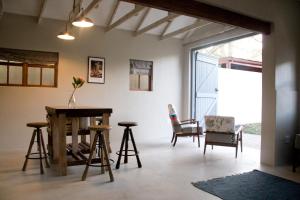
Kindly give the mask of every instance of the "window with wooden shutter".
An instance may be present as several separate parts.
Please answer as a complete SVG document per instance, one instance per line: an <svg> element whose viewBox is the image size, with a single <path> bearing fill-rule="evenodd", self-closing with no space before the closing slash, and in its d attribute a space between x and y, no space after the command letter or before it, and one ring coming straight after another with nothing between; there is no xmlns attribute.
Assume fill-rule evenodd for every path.
<svg viewBox="0 0 300 200"><path fill-rule="evenodd" d="M152 91L153 69L153 62L151 61L146 61L140 60L130 59L130 90L135 91Z"/></svg>
<svg viewBox="0 0 300 200"><path fill-rule="evenodd" d="M57 87L58 65L58 61L59 55L55 52L46 52L38 51L22 50L14 49L0 48L0 86L17 86L40 87Z"/></svg>

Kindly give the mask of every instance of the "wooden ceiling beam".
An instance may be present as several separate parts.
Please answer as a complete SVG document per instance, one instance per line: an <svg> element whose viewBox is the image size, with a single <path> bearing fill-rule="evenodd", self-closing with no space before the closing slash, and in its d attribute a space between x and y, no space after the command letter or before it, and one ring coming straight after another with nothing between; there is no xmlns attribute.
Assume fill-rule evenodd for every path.
<svg viewBox="0 0 300 200"><path fill-rule="evenodd" d="M160 36L161 38L164 34L165 36L165 34L171 25L173 21L169 21L166 26L165 26L163 31L162 32Z"/></svg>
<svg viewBox="0 0 300 200"><path fill-rule="evenodd" d="M85 17L87 15L96 7L103 1L101 0L93 0L82 12L81 11L77 17Z"/></svg>
<svg viewBox="0 0 300 200"><path fill-rule="evenodd" d="M177 35L188 31L194 29L203 27L209 24L211 24L211 22L209 22L201 20L197 20L196 22L188 26L181 28L177 30L161 36L161 40L169 38Z"/></svg>
<svg viewBox="0 0 300 200"><path fill-rule="evenodd" d="M136 31L134 35L137 36L142 34L152 29L157 27L162 24L166 22L171 21L180 15L172 13L168 13L168 16L165 17L145 27L137 31Z"/></svg>
<svg viewBox="0 0 300 200"><path fill-rule="evenodd" d="M147 8L142 17L138 23L136 27L135 31L138 31L145 20L149 13L151 8Z"/></svg>
<svg viewBox="0 0 300 200"><path fill-rule="evenodd" d="M105 31L107 32L111 30L119 25L123 23L132 17L137 14L142 10L145 8L142 6L137 5L134 9L122 17L112 24L107 27Z"/></svg>
<svg viewBox="0 0 300 200"><path fill-rule="evenodd" d="M37 22L39 24L41 22L45 8L46 8L47 0L41 0L41 5L39 11Z"/></svg>
<svg viewBox="0 0 300 200"><path fill-rule="evenodd" d="M195 29L194 29L187 31L188 32L184 35L183 39L186 40L186 39L191 37L193 35L195 31Z"/></svg>
<svg viewBox="0 0 300 200"><path fill-rule="evenodd" d="M117 10L120 3L120 1L118 0L116 0L114 3L110 13L109 14L108 19L106 23L107 27L108 26L110 25L112 21L114 16L115 16Z"/></svg>
<svg viewBox="0 0 300 200"><path fill-rule="evenodd" d="M73 21L79 14L81 10L82 0L75 0L73 4L73 7L69 14L69 21Z"/></svg>
<svg viewBox="0 0 300 200"><path fill-rule="evenodd" d="M85 17L87 15L103 1L101 0L93 0L82 12L81 9L82 0L75 0L75 4L73 10L72 9L69 15L69 21L71 22L75 20L77 18Z"/></svg>
<svg viewBox="0 0 300 200"><path fill-rule="evenodd" d="M270 34L271 30L271 23L266 21L247 16L236 12L231 11L194 0L121 0L123 1L141 5L154 8L160 9L179 14L199 18L203 18L215 22L223 23L252 30L266 34Z"/></svg>

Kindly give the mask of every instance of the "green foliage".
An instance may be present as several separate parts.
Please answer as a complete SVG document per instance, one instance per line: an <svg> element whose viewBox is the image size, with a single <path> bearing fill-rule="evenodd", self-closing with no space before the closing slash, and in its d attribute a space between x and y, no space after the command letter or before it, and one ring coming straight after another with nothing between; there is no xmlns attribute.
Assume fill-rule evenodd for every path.
<svg viewBox="0 0 300 200"><path fill-rule="evenodd" d="M251 124L246 124L242 125L244 126L244 131L245 133L254 134L260 135L261 133L261 123L249 123Z"/></svg>
<svg viewBox="0 0 300 200"><path fill-rule="evenodd" d="M85 80L83 78L79 77L74 77L73 75L73 80L72 84L74 88L74 89L79 88L85 83Z"/></svg>

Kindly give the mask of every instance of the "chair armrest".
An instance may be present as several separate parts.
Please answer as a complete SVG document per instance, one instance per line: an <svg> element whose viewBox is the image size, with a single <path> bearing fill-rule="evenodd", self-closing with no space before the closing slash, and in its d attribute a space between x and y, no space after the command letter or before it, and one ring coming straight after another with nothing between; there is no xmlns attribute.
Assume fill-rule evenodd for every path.
<svg viewBox="0 0 300 200"><path fill-rule="evenodd" d="M187 119L185 120L181 120L181 122L194 122L195 124L196 120L197 119Z"/></svg>
<svg viewBox="0 0 300 200"><path fill-rule="evenodd" d="M242 134L244 127L245 126L240 125L236 131L235 129L235 133L237 134L241 133L239 134Z"/></svg>
<svg viewBox="0 0 300 200"><path fill-rule="evenodd" d="M178 125L192 124L197 124L197 126L199 126L199 122L197 121L180 121L182 122Z"/></svg>

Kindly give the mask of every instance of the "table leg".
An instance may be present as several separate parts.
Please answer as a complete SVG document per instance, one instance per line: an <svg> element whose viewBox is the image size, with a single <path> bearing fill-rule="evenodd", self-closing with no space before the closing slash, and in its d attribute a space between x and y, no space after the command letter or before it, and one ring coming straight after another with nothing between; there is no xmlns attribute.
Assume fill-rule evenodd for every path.
<svg viewBox="0 0 300 200"><path fill-rule="evenodd" d="M77 154L78 150L78 139L79 123L79 118L72 118L72 152L75 154Z"/></svg>
<svg viewBox="0 0 300 200"><path fill-rule="evenodd" d="M57 151L58 149L58 173L60 176L64 176L67 175L67 164L66 145L66 134L65 130L66 118L65 114L59 114L58 119L58 146Z"/></svg>
<svg viewBox="0 0 300 200"><path fill-rule="evenodd" d="M109 138L109 131L107 130L108 131L104 131L104 136L105 140L108 150L109 153L113 152L112 151ZM109 125L109 120L110 114L108 113L103 113L103 120L102 124L105 125Z"/></svg>
<svg viewBox="0 0 300 200"><path fill-rule="evenodd" d="M90 131L90 149L92 149L92 145L96 134L96 131ZM92 126L96 125L96 118L94 117L90 117L90 126ZM96 154L94 151L93 154L92 158L95 158Z"/></svg>

